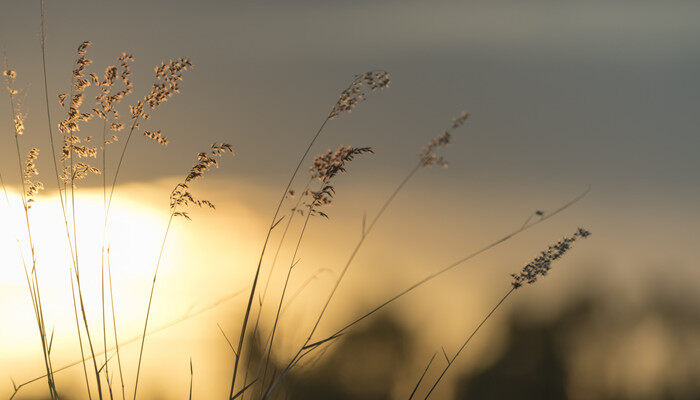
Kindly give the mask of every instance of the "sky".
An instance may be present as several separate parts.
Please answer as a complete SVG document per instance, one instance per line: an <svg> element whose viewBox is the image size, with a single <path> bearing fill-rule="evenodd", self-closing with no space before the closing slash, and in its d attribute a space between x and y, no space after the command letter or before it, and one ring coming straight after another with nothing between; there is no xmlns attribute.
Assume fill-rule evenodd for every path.
<svg viewBox="0 0 700 400"><path fill-rule="evenodd" d="M189 56L195 67L183 77L182 93L159 109L148 126L163 130L170 142L165 149L140 138L129 148L117 193L124 193L119 205L132 218L147 222L143 231L125 230L121 243L151 242L167 212L168 189L191 166L196 153L215 141L232 143L237 153L200 186L219 206L215 216L196 212L197 219L176 240L210 234L214 239L198 245L212 264L226 264L235 257L237 267L212 267L204 276L241 282L250 274L266 225L293 166L334 103L355 74L382 68L393 77L389 89L371 95L351 113L329 122L313 154L339 145L371 146L376 154L359 160L338 184L338 197L329 221L310 233L308 243L316 254L308 258L304 272L325 265L323 256L349 252L348 244L359 232L363 213L371 215L415 162L420 148L450 125L463 109L470 112L467 125L457 131L446 153L449 169L420 171L379 227L360 265L384 271L360 303L379 297L518 226L535 210L551 211L591 186L589 194L571 209L482 262L504 273L504 282L480 271L474 280L498 291L498 283L506 283L506 274L536 255L537 250L579 226L587 226L594 234L570 267L578 266L542 290L552 296L568 291L611 291L615 300L635 302L662 277L681 293L695 299L692 288L700 280L695 239L700 191L700 4L691 1L46 1L48 88L52 99L68 87L75 50L82 41L91 40L90 55L99 71L125 51L135 56L133 69L136 94L147 89L154 66L163 60ZM0 16L0 43L26 95L27 131L22 140L28 150L30 145L48 148L39 45L39 2L8 0ZM0 103L0 170L11 188L16 167L7 102ZM211 292L166 275L166 281L189 294L175 305L186 308L192 297L205 304L233 288L218 282ZM40 196L39 209L51 214L49 203L55 198L48 152L42 153L38 165L47 188ZM367 267L350 279L345 297L352 304L364 287ZM472 324L465 320L446 330L452 334L429 333L423 340L451 340ZM190 258L174 244L171 271L185 270ZM86 198L100 202L100 180L80 183ZM475 317L490 301L472 293L459 298L482 304L470 311ZM21 294L21 287L14 278L1 283ZM459 287L458 279L439 283L447 288Z"/></svg>

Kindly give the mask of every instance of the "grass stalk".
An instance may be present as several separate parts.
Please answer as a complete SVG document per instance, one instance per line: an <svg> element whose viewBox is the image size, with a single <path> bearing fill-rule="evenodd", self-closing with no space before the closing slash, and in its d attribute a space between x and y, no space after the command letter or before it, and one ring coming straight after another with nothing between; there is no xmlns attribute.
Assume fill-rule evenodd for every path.
<svg viewBox="0 0 700 400"><path fill-rule="evenodd" d="M189 395L189 400L192 400L193 386L193 369L192 358L190 357L190 376Z"/></svg>
<svg viewBox="0 0 700 400"><path fill-rule="evenodd" d="M582 199L589 192L590 188L573 199L563 205L554 211L545 215L541 218L519 228L471 253L416 282L366 313L352 321L328 337L337 337L353 326L370 316L407 294L426 283L464 263L489 250L526 231L546 221L567 209ZM312 348L313 344L306 347Z"/></svg>
<svg viewBox="0 0 700 400"><path fill-rule="evenodd" d="M264 388L265 383L272 350L277 326L278 326L280 313L282 308L289 281L293 270L297 262L297 255L305 232L308 226L309 219L313 213L313 208L308 210L308 211L292 257L278 305L272 329L270 341L267 351L261 383L261 388Z"/></svg>
<svg viewBox="0 0 700 400"><path fill-rule="evenodd" d="M105 367L105 377L109 378L109 373L107 351L107 334L106 317L105 294L105 251L106 221L105 223L105 230L103 233L103 242L101 250L101 300L102 322L103 343ZM103 121L102 140L102 177L103 199L103 206L105 221L107 220L106 191L106 131L107 125L106 120ZM112 400L114 398L111 383L108 387L110 398ZM115 334L116 332L116 325L115 327Z"/></svg>
<svg viewBox="0 0 700 400"><path fill-rule="evenodd" d="M77 307L75 295L75 291L72 272L69 269L69 277L71 285L71 290L72 296L75 315L76 326L81 355L81 362L82 364L88 397L90 400L92 399L89 380L87 372L87 368L85 362L84 346L83 345L81 332Z"/></svg>
<svg viewBox="0 0 700 400"><path fill-rule="evenodd" d="M361 237L343 268L330 293L306 340L279 376L276 382L271 383L270 387L267 389L263 398L267 398L273 389L292 367L296 363L295 359L299 357L304 352L305 348L312 339L314 334L322 319L326 310L346 273L348 269L368 235L373 229L378 221L401 190L422 166L419 162L415 167L413 167L407 175L394 190L384 203L375 217L363 232Z"/></svg>
<svg viewBox="0 0 700 400"><path fill-rule="evenodd" d="M95 374L98 394L98 398L102 400L102 387L100 375L100 369L97 364L93 341L90 333L88 321L84 303L82 287L80 279L79 261L79 257L77 241L77 229L75 199L75 181L74 156L73 145L69 146L70 188L70 198L71 214L73 231L74 269L76 280L76 284L81 312L84 326L92 361ZM71 95L73 85L71 83Z"/></svg>
<svg viewBox="0 0 700 400"><path fill-rule="evenodd" d="M231 382L229 397L231 399L234 395L234 391L237 375L238 367L245 337L246 330L258 281L263 259L269 240L272 231L277 222L278 215L285 198L300 168L312 147L322 132L330 117L326 118L311 140L308 144L306 149L302 155L287 184L278 203L265 238L252 284L250 293L243 320L235 357L233 374Z"/></svg>
<svg viewBox="0 0 700 400"><path fill-rule="evenodd" d="M541 218L519 228L456 261L445 267L423 278L349 323L323 339L311 343L307 343L299 349L297 353L292 358L275 382L269 387L264 398L268 397L275 388L281 381L302 358L324 344L329 343L344 334L344 332L365 319L407 294L430 281L483 253L551 218L567 209L585 197L590 190L590 187L582 193L552 212L542 216Z"/></svg>
<svg viewBox="0 0 700 400"><path fill-rule="evenodd" d="M262 313L262 308L267 295L270 282L283 244L297 210L299 207L306 191L309 187L314 178L310 178L304 188L299 194L296 204L290 212L288 219L287 217L286 225L282 234L278 245L267 277L266 282L259 300L259 307L252 333L253 337L254 337L259 327L260 320ZM253 352L253 348L251 347L248 353L247 363L244 378L244 387L248 382L248 375L250 370ZM250 392L252 397L252 391Z"/></svg>
<svg viewBox="0 0 700 400"><path fill-rule="evenodd" d="M136 399L142 361L143 352L149 319L155 286L158 272L168 234L175 215L172 211L170 215L165 232L160 250L156 265L152 282L152 286L150 292L145 321L142 335L136 374L133 399Z"/></svg>
<svg viewBox="0 0 700 400"><path fill-rule="evenodd" d="M263 245L253 281L249 298L242 324L238 347L234 364L234 368L229 395L230 400L233 396L239 363L245 336L248 321L263 259L269 240L271 232L278 222L277 218L282 205L287 194L300 168L312 147L322 132L328 121L337 117L342 113L351 111L361 100L365 98L366 94L361 91L361 87L364 82L370 87L372 91L388 87L389 83L389 75L384 71L371 71L355 77L349 87L343 91L328 115L323 122L307 146L291 176L275 210Z"/></svg>
<svg viewBox="0 0 700 400"><path fill-rule="evenodd" d="M41 30L40 35L40 41L42 57L42 68L46 109L49 135L55 177L65 225L67 237L71 254L78 292L80 300L81 311L91 352L93 356L93 365L96 373L99 398L102 399L101 386L98 369L94 356L94 351L90 334L82 296L82 289L80 284L77 251L77 238L71 239L66 209L66 199L64 199L58 171L58 162L56 156L55 144L53 138L53 127L49 103L48 88L48 82L46 64L46 38L45 5L44 0L40 0L41 19L40 26ZM74 234L76 233L75 220L74 193L72 162L72 155L71 158L71 189L72 193L71 200L73 211L72 217L73 221Z"/></svg>
<svg viewBox="0 0 700 400"><path fill-rule="evenodd" d="M428 371L437 353L434 353L424 370L409 397L408 400L412 400L419 387Z"/></svg>
<svg viewBox="0 0 700 400"><path fill-rule="evenodd" d="M123 376L123 372L120 352L120 348L118 339L116 319L115 312L113 291L112 278L110 256L108 247L107 252L107 265L109 288L112 320L114 339L114 348L116 351L118 368L121 387L122 397L123 400L125 399L125 386ZM105 355L107 351L108 351L105 347Z"/></svg>
<svg viewBox="0 0 700 400"><path fill-rule="evenodd" d="M424 399L427 400L433 392L451 366L453 365L456 359L460 354L466 347L479 330L486 322L498 309L505 301L516 289L516 287L512 287L492 308L489 312L484 318L471 333L466 340L454 355L449 361L426 395Z"/></svg>
<svg viewBox="0 0 700 400"><path fill-rule="evenodd" d="M203 307L195 312L188 313L181 317L158 327L147 332L147 336L149 336L170 328L202 314L228 302L245 292L248 288L246 287L221 298ZM90 360L90 356L88 354L84 359L78 360L53 369L54 373L62 372L80 364L84 361ZM117 344L119 348L121 348L127 345L138 341L142 339L141 333ZM17 386L18 388L23 387L47 377L47 375L45 374L23 382L23 383ZM110 351L117 349L113 347L107 350ZM101 351L98 356L103 354Z"/></svg>
<svg viewBox="0 0 700 400"><path fill-rule="evenodd" d="M356 256L365 240L378 221L399 193L421 167L420 162L412 169L396 188L382 206L377 214L363 233L343 268L330 293L319 315L316 320L312 329L305 343L305 346L311 340L323 317L330 303L348 270L352 262Z"/></svg>
<svg viewBox="0 0 700 400"><path fill-rule="evenodd" d="M21 199L25 220L27 233L27 237L31 258L31 273L27 274L26 263L24 264L27 277L28 288L35 312L42 349L45 367L47 372L49 391L52 399L57 399L57 393L51 365L50 356L47 341L42 304L41 303L40 290L38 278L38 273L36 269L36 256L31 227L29 215L29 201L27 198L27 191L25 183L25 172L22 167L22 159L20 150L19 139L20 133L15 122L19 111L15 105L14 92L11 86L12 78L8 76L7 78L9 97L9 102L11 111L13 128L18 170L18 174L21 185ZM5 62L6 70L10 70L7 64L7 58L5 57Z"/></svg>

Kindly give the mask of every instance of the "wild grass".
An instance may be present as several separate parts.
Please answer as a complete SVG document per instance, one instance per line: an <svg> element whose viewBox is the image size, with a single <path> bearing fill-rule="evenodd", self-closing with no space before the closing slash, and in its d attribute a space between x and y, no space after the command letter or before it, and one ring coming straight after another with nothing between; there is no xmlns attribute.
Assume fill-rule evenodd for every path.
<svg viewBox="0 0 700 400"><path fill-rule="evenodd" d="M69 278L76 325L75 339L80 350L79 361L58 368L54 367L51 356L53 333L47 334L32 229L31 206L43 185L37 178L36 162L41 150L31 146L23 162L25 129L20 90L16 89L17 72L10 67L5 56L4 76L10 105L12 133L15 146L25 225L17 239L42 351L45 375L14 386L13 398L28 384L46 379L50 399L60 399L55 373L78 365L82 365L86 398L137 398L147 338L152 333L167 328L233 299L229 296L171 323L149 330L154 295L167 239L176 218L191 219L187 209L193 206L214 209L214 202L193 195L192 185L203 178L208 171L219 166L220 159L226 154L234 154L232 144L214 142L207 151L197 153L194 165L170 193L168 219L154 266L142 330L138 336L122 342L115 306L109 235L111 206L133 134L140 132L157 145L166 146L170 140L161 130L142 127L161 106L180 92L184 74L194 66L188 58L180 58L161 63L154 68L154 81L145 91L145 95L130 103L127 113L120 112L123 100L129 100L135 86L131 79L132 54L123 53L101 73L93 72L88 52L91 43L86 41L79 44L67 91L54 96L49 93L44 8L41 1L40 35L43 81L51 156L70 260ZM584 197L587 191L550 213L536 211L517 229L445 266L439 268L343 325L331 334L318 338L316 334L335 296L363 245L400 193L422 169L448 166L443 149L451 144L458 130L466 125L470 117L466 111L457 115L442 133L430 139L370 220L363 219L361 234L330 288L310 327L305 328L304 339L280 369L272 363L281 316L315 275L310 278L291 297L287 294L294 269L300 262L301 244L314 218L330 218L329 209L336 195L335 180L350 172L350 164L374 153L370 146L343 146L321 153L312 159L307 180L299 176L318 139L333 120L346 116L371 95L389 89L391 79L386 71L370 71L355 76L331 106L328 113L302 150L272 214L250 283L238 334L233 340L219 327L231 351L232 368L228 398L270 399L283 390L285 379L311 354L321 356L347 332L363 321L432 280L563 212ZM81 195L78 183L99 174L102 187L104 221L101 247L99 299L86 299L81 281L77 218L76 198ZM513 277L510 289L490 311L451 358L445 353L446 364L438 378L430 385L425 398L429 397L477 332L518 288L534 282L549 271L552 262L561 258L574 242L589 235L588 230L581 229L551 246ZM287 240L296 215L303 218L274 308L274 316L267 317L271 326L263 341L263 358L253 367L253 340L262 335L261 323L266 320L263 312L282 246ZM120 348L135 342L140 343L133 388L127 387ZM94 337L86 307L87 301L97 301L100 307L101 341ZM269 267L265 262L273 231L283 228ZM64 118L54 127L50 103L55 97L65 113ZM407 398L415 397L435 360L434 354ZM190 357L189 399L193 398L195 382L194 365ZM0 174L0 180L9 207L11 203L5 187L5 175ZM91 120L98 121L98 127L83 128ZM266 267L267 276L261 289L261 275ZM113 343L108 343L108 330L113 335ZM97 139L84 131L98 132ZM107 150L122 144L113 154ZM119 385L113 378L116 369ZM253 327L248 329L254 312Z"/></svg>

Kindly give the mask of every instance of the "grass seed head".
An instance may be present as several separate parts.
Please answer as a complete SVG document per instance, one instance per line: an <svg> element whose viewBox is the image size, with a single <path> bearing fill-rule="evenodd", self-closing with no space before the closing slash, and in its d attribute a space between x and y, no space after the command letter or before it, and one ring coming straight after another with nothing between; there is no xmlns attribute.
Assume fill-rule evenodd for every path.
<svg viewBox="0 0 700 400"><path fill-rule="evenodd" d="M315 157L310 168L311 178L316 179L322 182L319 190L307 190L301 195L309 195L312 201L304 203L306 207L312 215L319 215L329 217L323 212L318 210L319 207L331 204L335 191L332 181L337 175L347 173L347 169L350 162L354 161L356 156L374 152L370 147L361 147L341 146L334 150L328 150L324 153ZM299 208L292 211L298 211L303 212Z"/></svg>
<svg viewBox="0 0 700 400"><path fill-rule="evenodd" d="M420 162L423 167L429 167L434 165L438 165L446 168L449 165L442 155L437 154L437 150L450 144L453 130L459 128L467 121L469 114L464 110L459 116L453 119L451 127L446 130L440 135L432 139L423 149L420 154Z"/></svg>
<svg viewBox="0 0 700 400"><path fill-rule="evenodd" d="M366 98L369 93L387 88L390 83L390 76L386 71L379 70L375 71L369 71L355 77L351 83L341 94L338 100L329 114L328 119L334 119L345 112L351 112L360 102Z"/></svg>
<svg viewBox="0 0 700 400"><path fill-rule="evenodd" d="M191 169L183 181L177 184L171 193L170 198L170 208L173 216L180 216L190 220L188 213L182 209L191 205L200 207L205 206L215 210L215 205L210 201L195 198L190 191L190 183L203 177L206 172L212 168L218 167L219 159L227 153L235 155L233 148L230 144L225 143L219 144L215 143L210 146L209 152L200 152L197 156L197 161Z"/></svg>
<svg viewBox="0 0 700 400"><path fill-rule="evenodd" d="M5 69L2 74L5 78L6 88L9 93L10 99L13 105L14 113L12 117L15 133L17 135L21 135L24 133L25 129L24 121L26 117L26 114L22 112L22 99L19 95L20 91L14 88L14 84L17 77L17 73L7 65L7 60L5 60Z"/></svg>
<svg viewBox="0 0 700 400"><path fill-rule="evenodd" d="M25 167L23 173L23 178L25 186L25 193L27 208L31 208L31 203L34 203L34 198L44 187L42 182L33 180L34 176L38 175L38 171L36 167L36 160L38 159L39 149L35 147L29 150L25 163Z"/></svg>
<svg viewBox="0 0 700 400"><path fill-rule="evenodd" d="M589 237L591 234L587 229L579 228L573 235L565 237L556 243L550 246L538 256L526 265L519 273L510 275L513 277L512 286L517 289L525 284L533 284L538 278L547 274L551 268L552 262L558 260L571 249L575 241Z"/></svg>

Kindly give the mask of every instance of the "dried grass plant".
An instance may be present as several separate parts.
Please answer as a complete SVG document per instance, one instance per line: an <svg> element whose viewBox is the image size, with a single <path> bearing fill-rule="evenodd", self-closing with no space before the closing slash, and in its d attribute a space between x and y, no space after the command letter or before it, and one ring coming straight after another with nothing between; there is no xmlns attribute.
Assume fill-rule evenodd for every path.
<svg viewBox="0 0 700 400"><path fill-rule="evenodd" d="M247 293L238 337L233 340L218 326L232 352L232 367L228 398L274 399L289 373L301 367L301 361L315 353L319 358L350 329L413 291L485 252L563 212L584 197L587 191L550 213L536 211L517 229L439 268L323 337L317 337L317 331L359 251L390 206L418 172L427 168L448 166L443 149L452 142L457 130L465 126L469 119L468 112L461 112L442 132L427 143L370 220L363 220L361 237L352 246L311 325L291 357L279 368L272 363L281 316L299 294L322 270L310 277L292 296L288 296L290 279L298 263L301 244L313 217L329 218L328 208L336 196L335 179L349 172L349 166L356 158L374 153L371 147L343 146L323 152L312 160L308 177L299 182L301 170L318 139L330 122L351 112L371 94L386 90L391 84L387 71L369 71L354 77L332 105L328 113L303 149L273 212L249 286L168 324L148 330L157 279L168 236L176 219L190 220L189 207L215 208L213 202L195 197L191 185L202 179L227 154L234 154L233 145L213 143L206 152L197 153L195 164L171 192L169 198L169 215L154 268L143 327L138 336L121 341L115 307L109 241L110 211L120 175L133 135L138 132L158 146L166 146L171 139L158 129L142 127L161 106L180 92L184 73L194 67L188 58L180 58L159 64L154 69L154 81L145 91L145 95L129 104L127 112L119 112L136 89L130 73L135 60L131 54L123 53L98 73L94 71L88 53L91 43L86 41L79 44L67 91L53 97L48 89L44 4L41 0L40 38L49 148L65 232L66 247L70 255L70 280L76 327L76 338L80 351L79 360L55 369L51 359L53 332L48 333L42 305L41 288L32 233L31 205L44 185L37 178L36 162L40 149L31 145L24 158L25 115L22 105L22 91L16 88L17 74L4 57L3 75L10 105L12 133L16 150L21 202L25 224L22 232L16 235L42 350L45 375L14 386L13 399L25 385L46 379L51 400L59 399L55 373L78 365L82 366L87 398L137 398L146 338L150 335L231 301L239 294ZM94 337L86 305L88 301L81 281L76 199L80 194L78 182L99 175L102 187L104 222L101 248L99 302L102 339ZM574 242L589 236L588 230L580 229L543 252L513 277L511 288L491 310L451 358L445 353L447 364L424 398L429 397L472 338L508 297L523 285L532 284L571 248ZM263 359L254 368L252 364L254 340L263 334L263 308L283 245L297 216L304 217L295 243L274 308L275 312L263 342ZM120 348L133 343L140 343L133 392L127 388ZM284 219L285 223L269 266L264 261L274 232ZM64 113L60 121L54 125L50 104L55 97ZM408 398L416 396L435 358L434 354ZM195 377L193 363L190 357L189 398L192 400ZM6 203L11 206L4 175L0 175ZM268 271L260 288L263 269ZM108 344L108 330L114 339ZM254 312L253 327L248 329ZM98 132L88 136L82 132ZM110 146L118 148L108 153Z"/></svg>

